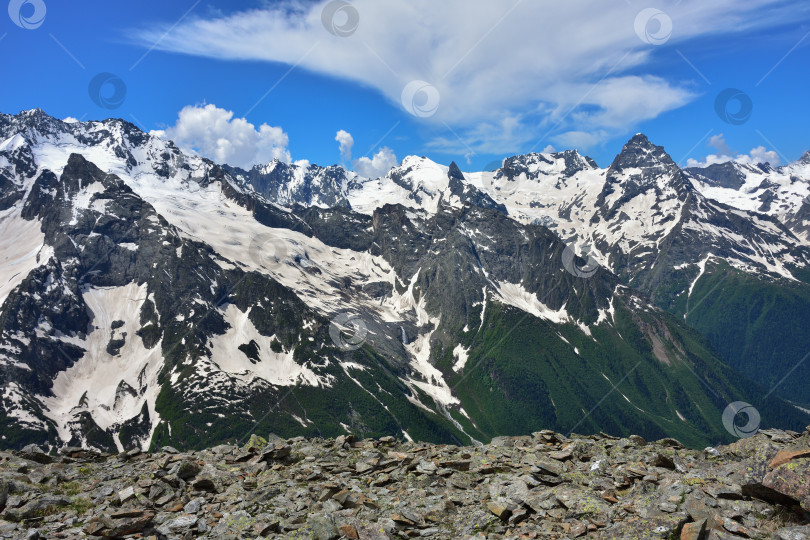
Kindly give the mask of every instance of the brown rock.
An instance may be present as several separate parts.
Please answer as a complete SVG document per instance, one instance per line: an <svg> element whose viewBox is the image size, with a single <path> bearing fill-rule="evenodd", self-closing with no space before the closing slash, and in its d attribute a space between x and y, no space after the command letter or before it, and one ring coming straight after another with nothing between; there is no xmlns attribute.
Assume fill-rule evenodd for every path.
<svg viewBox="0 0 810 540"><path fill-rule="evenodd" d="M740 524L734 520L727 518L723 518L723 528L727 531L733 534L747 538L751 537L749 531Z"/></svg>
<svg viewBox="0 0 810 540"><path fill-rule="evenodd" d="M174 502L176 503L164 509L168 512L179 512L183 510L184 504L181 502Z"/></svg>
<svg viewBox="0 0 810 540"><path fill-rule="evenodd" d="M82 530L87 534L91 536L100 536L100 531L104 528L104 524L99 521L92 521L85 524Z"/></svg>
<svg viewBox="0 0 810 540"><path fill-rule="evenodd" d="M704 521L713 514L712 510L701 500L692 496L688 496L683 504L680 508L684 511L696 522Z"/></svg>
<svg viewBox="0 0 810 540"><path fill-rule="evenodd" d="M706 525L706 520L702 518L702 520L684 525L680 536L680 540L701 540L705 537Z"/></svg>
<svg viewBox="0 0 810 540"><path fill-rule="evenodd" d="M113 520L113 524L107 520L103 520L101 529L97 528L94 533L89 533L86 527L85 532L91 534L114 538L116 538L141 532L146 526L150 524L155 515L152 511L146 511L137 517L126 519Z"/></svg>
<svg viewBox="0 0 810 540"><path fill-rule="evenodd" d="M415 522L405 517L400 514L395 513L390 515L390 519L396 523L402 525L411 526L415 525Z"/></svg>
<svg viewBox="0 0 810 540"><path fill-rule="evenodd" d="M588 531L588 527L583 523L577 523L572 526L570 530L570 534L575 537L579 537L585 535Z"/></svg>
<svg viewBox="0 0 810 540"><path fill-rule="evenodd" d="M345 503L350 493L350 491L344 489L334 494L331 498L335 500L342 505Z"/></svg>
<svg viewBox="0 0 810 540"><path fill-rule="evenodd" d="M489 501L487 505L488 510L503 521L508 520L512 513L512 512L505 504L494 501Z"/></svg>
<svg viewBox="0 0 810 540"><path fill-rule="evenodd" d="M619 502L618 500L613 493L603 493L601 496L603 500L604 500L612 504L615 504Z"/></svg>
<svg viewBox="0 0 810 540"><path fill-rule="evenodd" d="M806 458L796 459L779 466L766 475L762 483L765 487L801 503L804 510L810 510L810 459Z"/></svg>
<svg viewBox="0 0 810 540"><path fill-rule="evenodd" d="M354 526L346 524L339 526L340 532L347 538L354 540L359 540L359 535L357 531Z"/></svg>
<svg viewBox="0 0 810 540"><path fill-rule="evenodd" d="M769 464L769 468L773 469L791 461L794 459L810 456L810 448L806 449L792 450L783 450L778 452L777 454Z"/></svg>

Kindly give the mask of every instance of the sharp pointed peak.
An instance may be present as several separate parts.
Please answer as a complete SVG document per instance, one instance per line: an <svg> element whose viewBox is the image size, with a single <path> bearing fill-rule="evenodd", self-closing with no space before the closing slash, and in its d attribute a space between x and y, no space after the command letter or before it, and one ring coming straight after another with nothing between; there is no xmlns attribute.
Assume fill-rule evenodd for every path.
<svg viewBox="0 0 810 540"><path fill-rule="evenodd" d="M449 166L448 174L448 178L453 179L464 180L465 178L462 172L454 160Z"/></svg>
<svg viewBox="0 0 810 540"><path fill-rule="evenodd" d="M631 138L624 146L620 154L618 154L609 169L615 172L630 168L639 168L658 167L662 166L670 168L676 168L678 167L663 147L654 145L644 133L638 133Z"/></svg>
<svg viewBox="0 0 810 540"><path fill-rule="evenodd" d="M620 155L633 155L654 154L667 155L664 147L654 144L644 133L638 133L631 137L625 144Z"/></svg>
<svg viewBox="0 0 810 540"><path fill-rule="evenodd" d="M657 148L650 140L646 134L642 133L637 133L631 137L625 145L625 148L630 147L638 147Z"/></svg>

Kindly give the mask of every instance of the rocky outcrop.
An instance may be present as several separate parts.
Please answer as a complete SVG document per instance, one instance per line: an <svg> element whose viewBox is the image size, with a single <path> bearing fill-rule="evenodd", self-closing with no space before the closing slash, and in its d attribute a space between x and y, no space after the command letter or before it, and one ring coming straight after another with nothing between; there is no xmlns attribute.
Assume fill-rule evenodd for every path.
<svg viewBox="0 0 810 540"><path fill-rule="evenodd" d="M397 538L498 539L504 538L689 539L767 538L789 540L810 538L807 487L810 483L810 428L802 434L772 429L731 445L699 451L686 449L673 438L648 443L640 437L581 436L542 431L526 437L498 437L485 446L461 447L397 441L393 436L359 441L350 435L329 439L253 437L243 446L225 445L184 454L169 446L148 454L136 450L112 456L70 447L52 456L33 446L11 453L0 453L0 538L148 537L153 538L234 538L393 539Z"/></svg>

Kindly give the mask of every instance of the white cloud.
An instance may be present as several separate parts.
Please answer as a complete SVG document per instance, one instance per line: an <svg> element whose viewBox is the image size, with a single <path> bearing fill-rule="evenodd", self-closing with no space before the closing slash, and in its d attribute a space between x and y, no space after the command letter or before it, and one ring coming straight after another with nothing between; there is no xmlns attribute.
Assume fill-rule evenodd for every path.
<svg viewBox="0 0 810 540"><path fill-rule="evenodd" d="M173 140L184 150L196 152L217 162L245 168L277 159L290 163L290 154L287 148L289 141L287 134L279 127L274 127L264 123L258 129L244 118L234 118L233 112L209 104L202 106L186 106L179 113L176 124L163 130L153 131L152 134Z"/></svg>
<svg viewBox="0 0 810 540"><path fill-rule="evenodd" d="M351 162L352 150L354 144L354 140L351 134L344 130L339 130L336 135L335 139L339 144L340 155L344 162Z"/></svg>
<svg viewBox="0 0 810 540"><path fill-rule="evenodd" d="M385 175L390 169L398 164L397 158L393 151L387 147L383 147L375 154L371 158L365 157L361 157L353 162L353 169L361 176L371 178L377 178ZM354 144L353 136L348 132L344 130L339 130L336 134L335 141L339 142L339 148L342 160L346 163L351 163L352 151Z"/></svg>
<svg viewBox="0 0 810 540"><path fill-rule="evenodd" d="M641 41L633 26L642 6L632 3L585 0L574 2L477 2L473 7L465 0L386 0L352 0L360 19L355 34L340 38L327 32L320 17L327 0L309 3L299 0L284 0L260 9L186 20L166 33L174 21L135 34L144 46L214 58L280 62L373 87L399 108L404 87L415 79L434 85L440 97L437 113L420 121L433 123L437 133L446 133L445 122L460 135L434 139L433 146L447 151L500 153L536 143L540 134L558 135L577 129L606 137L630 130L634 125L686 104L697 96L690 88L691 81L665 80L644 72L659 48ZM783 22L790 13L780 0L684 0L665 7L673 23L673 34L666 47L697 37L739 31ZM502 118L515 118L516 125L503 124Z"/></svg>
<svg viewBox="0 0 810 540"><path fill-rule="evenodd" d="M398 165L397 157L389 147L384 147L371 158L365 157L358 158L354 163L354 170L361 176L369 178L377 178L383 176L392 168Z"/></svg>
<svg viewBox="0 0 810 540"><path fill-rule="evenodd" d="M553 138L563 147L573 149L584 149L593 147L603 140L607 136L605 131L592 132L578 131L567 131Z"/></svg>
<svg viewBox="0 0 810 540"><path fill-rule="evenodd" d="M690 158L687 162L687 167L705 167L710 165L726 163L730 161L735 161L742 164L755 165L762 163L769 163L774 166L779 165L781 160L777 152L768 150L763 146L754 147L748 154L739 154L735 157L730 156L730 152L725 154L711 154L701 161Z"/></svg>
<svg viewBox="0 0 810 540"><path fill-rule="evenodd" d="M777 152L768 150L763 146L758 146L750 151L749 156L751 161L749 163L753 164L764 163L769 163L772 165L779 165L781 160Z"/></svg>
<svg viewBox="0 0 810 540"><path fill-rule="evenodd" d="M723 133L715 135L710 138L708 142L708 146L714 148L718 151L720 155L731 155L732 151L725 139Z"/></svg>
<svg viewBox="0 0 810 540"><path fill-rule="evenodd" d="M459 130L462 134L455 130L449 129L444 130L445 134L437 136L426 143L428 148L446 153L470 155L485 154L507 154L516 150L516 141L525 142L533 139L533 132L523 123L521 115L506 115L494 121L485 121Z"/></svg>
<svg viewBox="0 0 810 540"><path fill-rule="evenodd" d="M69 116L65 118L64 117L63 122L68 123L78 123L79 121L78 119L74 117Z"/></svg>

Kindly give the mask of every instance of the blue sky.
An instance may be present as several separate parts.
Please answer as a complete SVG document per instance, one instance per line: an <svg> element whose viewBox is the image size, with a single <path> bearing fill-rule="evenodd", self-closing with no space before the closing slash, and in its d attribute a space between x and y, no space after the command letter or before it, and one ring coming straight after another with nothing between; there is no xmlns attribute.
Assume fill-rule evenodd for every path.
<svg viewBox="0 0 810 540"><path fill-rule="evenodd" d="M86 119L121 117L147 130L157 130L213 158L244 165L277 157L323 164L341 163L371 174L410 154L425 155L445 165L454 159L466 170L478 170L505 156L527 152L576 147L606 167L629 137L640 130L667 149L676 161L724 160L724 156L792 162L810 147L810 7L807 3L764 0L651 2L587 0L566 3L531 0L480 2L474 10L468 0L356 0L352 3L194 0L134 3L87 1L11 0L8 16L0 22L3 83L0 87L0 110L8 114L39 106L53 116ZM118 107L105 108L92 99L87 87L98 73L110 73L122 81L127 94ZM752 105L751 114L729 124L717 114L716 97L727 88L739 89ZM341 149L335 135L341 130L351 134L352 145ZM332 12L330 32L322 17L328 4ZM727 109L732 120L741 102L731 100ZM101 88L108 96L114 89L109 83Z"/></svg>

